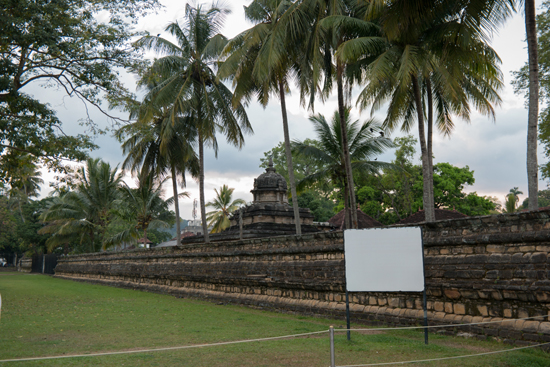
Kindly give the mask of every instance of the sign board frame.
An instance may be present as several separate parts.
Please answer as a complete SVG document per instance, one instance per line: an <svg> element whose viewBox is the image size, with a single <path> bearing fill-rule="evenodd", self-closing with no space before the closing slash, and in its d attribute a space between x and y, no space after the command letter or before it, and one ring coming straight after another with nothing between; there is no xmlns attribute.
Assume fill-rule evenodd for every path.
<svg viewBox="0 0 550 367"><path fill-rule="evenodd" d="M423 300L425 344L428 344L427 322L427 304L425 276L423 232L422 227L395 227L389 228L354 229L344 231L345 272L346 280L346 301L347 337L350 341L349 292L423 292ZM367 280L367 285L361 285L361 277L368 277L381 271L386 274L388 265L393 268L403 266L388 280L383 280L380 284ZM376 259L368 259L368 264L360 264L364 256L368 254L379 257ZM399 279L407 274L407 270L412 271L414 279ZM352 278L352 289L348 289L348 277ZM412 255L413 264L407 264L407 258ZM365 241L369 239L378 243L367 245ZM392 251L404 251L399 253L392 259ZM352 265L348 274L348 264ZM373 278L380 280L379 276ZM401 242L396 244L395 241Z"/></svg>

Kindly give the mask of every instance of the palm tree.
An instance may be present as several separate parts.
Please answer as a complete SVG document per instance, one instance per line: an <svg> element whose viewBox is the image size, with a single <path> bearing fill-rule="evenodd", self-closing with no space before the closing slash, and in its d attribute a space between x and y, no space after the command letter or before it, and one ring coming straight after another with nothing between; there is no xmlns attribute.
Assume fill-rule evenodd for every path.
<svg viewBox="0 0 550 367"><path fill-rule="evenodd" d="M130 109L130 117L137 121L124 126L117 131L117 137L121 142L127 137L122 145L123 151L127 156L123 164L123 169L130 169L132 173L141 172L140 180L156 177L162 180L167 174L171 174L172 182L173 196L178 199L178 176L182 178L180 182L182 190L186 185L185 172L189 171L194 178L199 176L199 162L194 149L197 132L191 121L183 116L175 116L174 121L170 117L170 108L155 105L149 100L145 99L138 107ZM158 83L159 75L148 70L137 85L149 91ZM175 199L174 203L176 218L177 243L181 242L181 233L179 207L179 200Z"/></svg>
<svg viewBox="0 0 550 367"><path fill-rule="evenodd" d="M147 229L166 228L173 224L174 219L174 213L168 210L168 206L174 202L174 197L164 200L162 186L168 178L155 182L151 177L147 179L137 181L138 187L134 189L129 187L126 184L121 187L122 196L118 203L118 208L114 213L130 225L128 228L106 240L104 244L104 249L110 246L119 244L131 240L138 240L140 237L147 241ZM184 192L179 195L188 197L188 193Z"/></svg>
<svg viewBox="0 0 550 367"><path fill-rule="evenodd" d="M244 133L253 133L252 129L244 108L241 104L233 104L233 94L216 76L213 69L218 60L218 56L228 40L219 33L223 23L224 17L229 11L214 4L210 9L203 9L202 5L192 6L187 4L185 8L185 22L183 28L176 22L169 24L165 29L177 39L178 45L160 37L144 36L136 44L167 55L156 60L152 67L153 72L157 71L164 79L145 96L155 105L169 107L171 120L174 125L176 117L184 117L196 127L200 163L199 178L201 213L205 242L210 242L207 230L204 190L204 145L207 144L212 147L217 156L217 147L216 132L223 133L229 143L241 148L244 143Z"/></svg>
<svg viewBox="0 0 550 367"><path fill-rule="evenodd" d="M362 108L372 104L373 110L379 108L385 100L391 100L384 126L391 131L402 121L401 130L408 131L417 121L422 157L423 184L423 203L427 221L435 221L433 183L432 141L434 118L439 130L446 135L450 134L454 125L452 116L457 115L468 121L470 116L470 100L480 112L494 116L492 104L501 102L497 92L502 85L498 56L488 45L479 24L478 15L468 6L461 8L446 1L431 5L421 2L413 3L402 0L385 5L376 0L370 3L365 14L368 19L378 19L380 26L380 35L376 37L370 36L356 38L346 42L339 48L337 57L353 61L360 61L367 65L364 75L367 84L361 93L358 102ZM429 128L426 134L425 125Z"/></svg>
<svg viewBox="0 0 550 367"><path fill-rule="evenodd" d="M215 188L216 197L213 201L206 204L207 207L212 207L216 210L207 213L208 225L213 227L211 233L219 233L230 226L229 215L237 209L241 205L245 205L245 201L242 199L238 199L232 200L232 195L235 188L230 188L226 185L223 185L219 191Z"/></svg>
<svg viewBox="0 0 550 367"><path fill-rule="evenodd" d="M302 97L309 95L309 104L311 109L316 95L320 94L322 98L327 98L333 87L333 80L336 81L339 117L343 120L340 121L341 135L344 140L342 146L345 171L349 192L345 194L350 200L352 228L357 228L357 212L353 177L350 154L348 147L345 117L347 107L346 96L346 90L351 91L353 79L347 76L351 73L348 62L341 58L334 58L337 48L350 37L342 23L335 26L326 19L330 17L352 19L356 16L356 12L359 8L355 6L356 2L349 0L328 1L324 0L298 0L289 9L283 17L281 21L285 26L279 36L289 37L292 43L303 48L303 56L300 60L300 72L299 79ZM373 30L374 26L367 25L363 29Z"/></svg>
<svg viewBox="0 0 550 367"><path fill-rule="evenodd" d="M243 32L229 42L223 53L229 55L220 68L218 75L223 79L233 76L233 83L235 87L234 100L238 104L244 99L247 103L255 94L265 109L272 93L278 96L281 106L285 151L286 156L291 194L293 198L297 197L294 169L292 160L286 103L286 95L289 90L289 80L297 73L296 66L297 52L300 48L288 42L289 38L280 38L280 34L275 31L279 25L280 18L292 4L289 0L255 0L248 7L244 6L246 19L254 23L253 27ZM295 222L296 234L301 236L301 227L297 200L292 200ZM277 63L272 62L277 58Z"/></svg>
<svg viewBox="0 0 550 367"><path fill-rule="evenodd" d="M3 170L8 172L7 177L9 177L8 204L9 209L15 207L21 217L22 221L25 222L22 210L22 205L29 202L30 197L39 197L40 187L44 182L41 177L41 173L38 166L36 157L28 153L20 152L15 150L11 150L2 156L2 162Z"/></svg>
<svg viewBox="0 0 550 367"><path fill-rule="evenodd" d="M98 251L104 241L107 228L112 218L112 211L120 196L119 188L122 182L122 174L117 172L117 166L113 170L109 164L98 159L90 159L86 161L86 166L78 170L78 182L75 191L69 191L58 199L53 201L46 211L41 214L41 220L51 223L44 231L55 234L48 242L55 241L63 244L69 239L77 240L81 244L88 244L90 252Z"/></svg>
<svg viewBox="0 0 550 367"><path fill-rule="evenodd" d="M303 189L323 180L330 180L335 186L340 187L342 194L343 192L346 217L346 228L350 228L349 203L348 189L350 185L346 173L342 146L344 141L348 141L352 168L357 172L378 173L381 169L393 167L392 164L377 161L374 157L382 153L385 149L393 146L391 140L382 136L381 126L372 119L361 124L357 121L352 122L349 115L350 110L346 108L344 119L348 139L342 139L340 124L342 120L337 110L334 114L330 124L323 115L316 115L309 118L314 125L314 129L318 137L319 147L297 141L293 142L293 151L299 154L304 155L321 162L325 168L306 177L298 183L298 188Z"/></svg>

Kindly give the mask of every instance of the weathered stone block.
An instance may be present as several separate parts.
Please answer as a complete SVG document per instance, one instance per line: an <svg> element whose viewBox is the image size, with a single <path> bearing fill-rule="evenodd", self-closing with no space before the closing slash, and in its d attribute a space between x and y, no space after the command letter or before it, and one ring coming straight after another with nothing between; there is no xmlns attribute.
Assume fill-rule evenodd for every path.
<svg viewBox="0 0 550 367"><path fill-rule="evenodd" d="M485 316L489 315L488 314L487 306L481 305L477 305L477 308L476 306L479 315Z"/></svg>
<svg viewBox="0 0 550 367"><path fill-rule="evenodd" d="M456 289L446 289L445 288L444 293L447 298L453 299L457 299L461 297L460 292Z"/></svg>
<svg viewBox="0 0 550 367"><path fill-rule="evenodd" d="M462 315L466 314L466 309L464 304L454 304L453 309L455 314Z"/></svg>

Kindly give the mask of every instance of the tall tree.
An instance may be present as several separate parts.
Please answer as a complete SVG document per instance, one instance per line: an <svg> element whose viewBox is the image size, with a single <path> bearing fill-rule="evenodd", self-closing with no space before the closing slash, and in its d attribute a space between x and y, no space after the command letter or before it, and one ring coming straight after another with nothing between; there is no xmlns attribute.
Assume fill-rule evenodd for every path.
<svg viewBox="0 0 550 367"><path fill-rule="evenodd" d="M372 105L373 110L379 108L386 99L390 100L385 126L391 130L401 121L401 130L408 131L417 122L422 157L423 201L427 221L435 220L434 208L432 146L433 123L437 123L439 130L445 134L450 134L454 125L452 116L457 115L469 121L470 101L480 111L490 116L494 114L492 104L501 102L497 92L502 85L498 56L486 41L484 20L480 18L480 10L468 2L451 2L445 1L437 3L397 1L387 4L381 1L373 1L367 5L366 19L375 20L380 24L380 36L360 36L342 44L337 56L346 60L359 61L367 66L363 75L367 83L358 100L362 108Z"/></svg>
<svg viewBox="0 0 550 367"><path fill-rule="evenodd" d="M185 20L182 28L178 22L169 24L165 30L177 39L178 45L160 37L145 36L135 44L167 55L156 60L151 68L161 71L160 75L167 76L145 96L158 106L170 106L170 116L173 124L177 116L185 116L193 123L197 130L197 136L200 166L199 179L201 214L205 242L209 242L207 228L204 191L204 145L207 144L212 147L217 156L217 147L216 132L224 133L228 142L240 148L244 143L244 133L252 133L253 131L244 108L241 104L233 104L233 94L216 76L214 69L221 51L227 42L226 38L219 33L226 15L230 12L214 3L211 8L205 9L201 4L194 7L188 4L185 8Z"/></svg>
<svg viewBox="0 0 550 367"><path fill-rule="evenodd" d="M229 42L224 51L225 54L229 55L219 70L219 76L223 79L233 77L235 89L234 98L235 103L239 103L244 99L247 103L255 94L263 107L267 106L271 94L278 96L281 106L285 150L289 181L291 192L291 197L297 197L295 174L290 144L290 137L286 104L286 95L289 91L289 81L297 72L296 67L299 48L288 39L283 37L275 31L279 26L280 17L288 10L292 3L288 0L254 0L248 7L244 6L246 19L254 23L253 27L243 32ZM297 200L293 200L292 204L295 221L296 234L301 235L301 225Z"/></svg>
<svg viewBox="0 0 550 367"><path fill-rule="evenodd" d="M127 98L130 94L120 81L118 75L119 68L139 69L146 63L140 53L129 45L130 41L136 34L131 26L139 17L157 8L160 3L156 0L59 0L53 1L19 0L0 0L0 153L4 148L29 152L41 158L55 168L60 166L62 158L85 160L88 148L96 147L86 135L67 136L62 133L62 125L49 106L22 91L31 86L56 86L70 96L77 97L87 105L93 105L108 115L107 110L100 105L104 97L113 102Z"/></svg>
<svg viewBox="0 0 550 367"><path fill-rule="evenodd" d="M242 199L237 199L233 200L232 195L235 188L230 188L226 185L222 185L219 190L215 188L216 196L213 201L207 203L206 206L214 208L214 210L207 213L207 218L209 226L212 226L212 233L218 233L229 227L230 223L229 219L229 215L237 209L240 205L244 205L247 203Z"/></svg>
<svg viewBox="0 0 550 367"><path fill-rule="evenodd" d="M538 125L539 93L539 77L538 48L536 24L536 13L535 0L524 0L525 8L525 20L528 51L529 79L528 122L527 145L527 168L528 184L529 210L534 210L538 209L538 166L537 151L538 133L537 129Z"/></svg>
<svg viewBox="0 0 550 367"><path fill-rule="evenodd" d="M123 169L130 169L134 173L140 172L140 181L149 178L156 178L163 179L167 174L171 175L176 219L176 232L177 243L181 242L181 235L178 187L178 176L182 188L186 186L185 172L189 171L194 178L199 176L199 162L194 149L197 135L197 130L188 116L175 116L172 120L170 107L157 106L150 100L146 99L136 107L133 103L129 106L130 118L136 121L124 126L117 131L117 137L122 141L127 138L122 144L123 151L127 156L123 164ZM157 71L148 70L139 81L138 86L148 91L155 87L162 78Z"/></svg>
<svg viewBox="0 0 550 367"><path fill-rule="evenodd" d="M339 46L349 38L350 34L342 22L335 23L326 19L329 18L340 20L345 19L354 19L358 8L355 1L345 0L332 1L322 0L300 0L295 2L280 20L286 26L282 29L287 33L279 32L278 36L288 37L293 43L301 46L304 55L300 61L300 68L301 72L299 78L302 97L309 96L309 104L312 109L315 98L319 95L323 98L327 98L334 86L333 81L336 81L339 117L342 119L340 123L341 135L344 140L342 146L346 180L349 184L349 190L346 194L349 198L350 206L351 228L357 228L357 211L350 154L348 148L346 125L344 118L348 104L345 96L351 94L352 78L347 78L350 66L347 60L334 57ZM370 33L377 28L372 24L368 24L362 28Z"/></svg>
<svg viewBox="0 0 550 367"><path fill-rule="evenodd" d="M528 191L528 210L534 210L538 209L538 177L537 138L545 145L545 156L550 156L550 117L548 103L550 93L550 62L548 40L550 36L550 1L542 1L542 11L539 15L535 15L535 0L524 0L525 10L526 36L528 49L528 63L519 71L514 73L516 78L513 82L516 92L524 93L527 98L528 110L527 157ZM549 177L550 165L546 163L540 167L543 178ZM538 118L539 96L542 101L546 102L546 107Z"/></svg>

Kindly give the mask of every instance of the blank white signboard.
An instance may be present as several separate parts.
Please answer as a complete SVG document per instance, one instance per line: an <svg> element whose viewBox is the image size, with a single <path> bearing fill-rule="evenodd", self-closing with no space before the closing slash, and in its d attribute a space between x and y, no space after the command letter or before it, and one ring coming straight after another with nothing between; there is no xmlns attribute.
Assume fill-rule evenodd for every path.
<svg viewBox="0 0 550 367"><path fill-rule="evenodd" d="M422 235L420 227L406 227L400 228L349 230L344 230L345 262L347 290L351 292L422 292L424 288L424 277Z"/></svg>

